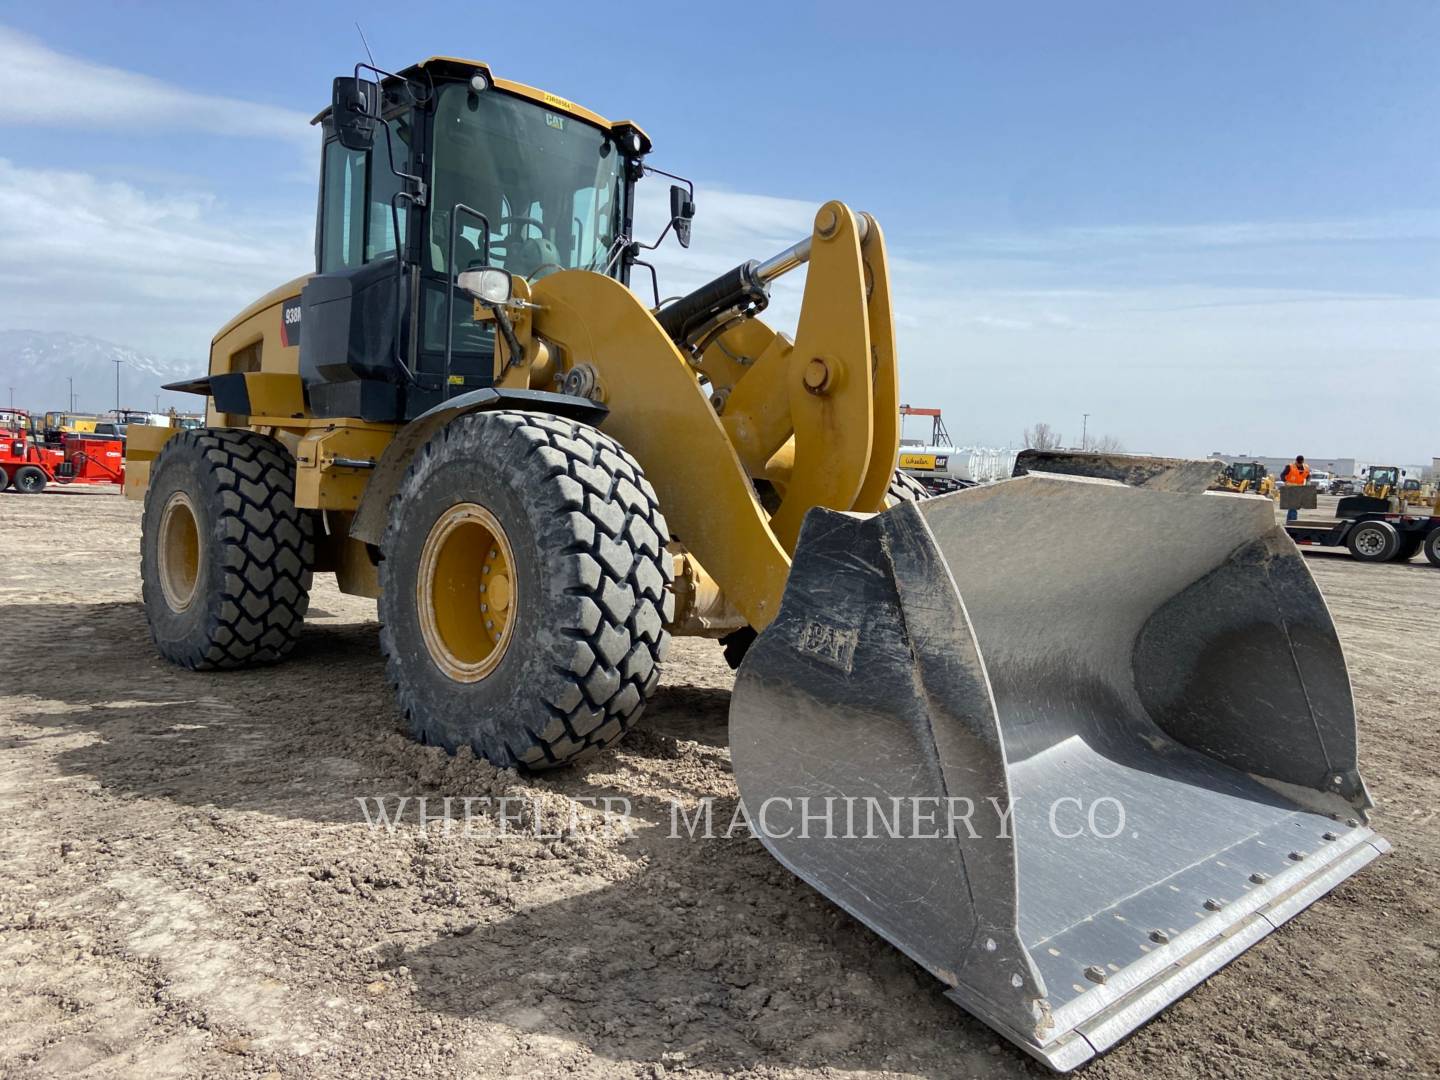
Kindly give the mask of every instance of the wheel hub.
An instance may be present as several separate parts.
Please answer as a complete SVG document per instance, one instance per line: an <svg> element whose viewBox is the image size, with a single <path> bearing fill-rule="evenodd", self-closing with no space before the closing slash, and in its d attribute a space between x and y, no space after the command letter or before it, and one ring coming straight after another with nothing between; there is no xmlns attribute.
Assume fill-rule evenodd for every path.
<svg viewBox="0 0 1440 1080"><path fill-rule="evenodd" d="M445 510L432 526L421 552L416 599L421 634L433 663L450 679L464 683L475 683L492 673L505 654L514 635L517 607L514 553L506 533L491 510L474 503L460 503Z"/></svg>
<svg viewBox="0 0 1440 1080"><path fill-rule="evenodd" d="M161 515L158 555L160 584L167 604L176 613L186 610L194 599L199 575L200 553L199 531L192 501L185 491L176 491L167 500Z"/></svg>
<svg viewBox="0 0 1440 1080"><path fill-rule="evenodd" d="M1376 530L1365 530L1356 539L1356 547L1364 553L1368 555L1378 554L1383 549L1384 539Z"/></svg>

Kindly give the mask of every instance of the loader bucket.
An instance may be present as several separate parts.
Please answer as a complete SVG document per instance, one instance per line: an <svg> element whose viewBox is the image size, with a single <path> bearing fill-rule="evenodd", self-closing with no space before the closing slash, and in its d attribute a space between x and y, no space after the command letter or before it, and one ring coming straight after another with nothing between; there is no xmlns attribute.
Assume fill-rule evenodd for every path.
<svg viewBox="0 0 1440 1080"><path fill-rule="evenodd" d="M1100 1053L1389 847L1363 823L1369 801L1356 767L1356 725L1347 669L1328 610L1296 548L1274 522L1272 501L1258 496L1142 489L1102 480L1032 475L863 516L815 510L805 520L779 615L754 643L738 675L730 713L733 766L751 826L781 863L943 980L950 998L1052 1068L1065 1071Z"/></svg>

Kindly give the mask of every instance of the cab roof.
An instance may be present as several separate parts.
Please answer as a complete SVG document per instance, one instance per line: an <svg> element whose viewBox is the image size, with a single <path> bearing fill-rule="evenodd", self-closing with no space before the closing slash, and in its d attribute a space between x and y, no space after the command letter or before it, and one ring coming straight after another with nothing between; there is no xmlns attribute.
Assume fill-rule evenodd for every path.
<svg viewBox="0 0 1440 1080"><path fill-rule="evenodd" d="M638 132L647 147L651 144L648 134L631 120L612 121L585 107L547 91L519 82L495 76L489 64L483 61L445 56L433 56L398 72L404 78L412 78L427 73L427 69L434 69L435 73L457 76L478 72L482 72L494 87L554 109L562 111L610 131L626 129ZM331 112L328 106L314 117L312 124L320 123Z"/></svg>

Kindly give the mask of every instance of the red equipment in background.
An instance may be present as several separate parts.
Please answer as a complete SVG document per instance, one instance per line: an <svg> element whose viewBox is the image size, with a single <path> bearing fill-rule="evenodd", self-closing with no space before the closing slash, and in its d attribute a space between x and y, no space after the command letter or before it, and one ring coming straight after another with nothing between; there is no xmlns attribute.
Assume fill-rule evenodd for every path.
<svg viewBox="0 0 1440 1080"><path fill-rule="evenodd" d="M0 409L0 492L7 489L24 494L39 493L49 484L124 485L124 438L117 436L37 430L29 413L23 410Z"/></svg>

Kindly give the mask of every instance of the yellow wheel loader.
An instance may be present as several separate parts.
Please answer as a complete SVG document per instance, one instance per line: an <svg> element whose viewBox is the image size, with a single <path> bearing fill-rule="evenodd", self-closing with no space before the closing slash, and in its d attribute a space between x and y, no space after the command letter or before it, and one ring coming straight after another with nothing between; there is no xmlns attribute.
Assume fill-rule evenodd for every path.
<svg viewBox="0 0 1440 1080"><path fill-rule="evenodd" d="M1426 507L1433 503L1435 496L1435 492L1430 486L1415 478L1408 478L1403 480L1399 496L1402 506L1407 507L1413 506Z"/></svg>
<svg viewBox="0 0 1440 1080"><path fill-rule="evenodd" d="M1337 517L1366 513L1404 513L1407 501L1404 496L1405 474L1399 466L1388 465L1368 466L1363 472L1365 482L1361 493L1343 498L1337 505Z"/></svg>
<svg viewBox="0 0 1440 1080"><path fill-rule="evenodd" d="M1276 497L1277 489L1274 479L1263 464L1259 462L1236 462L1227 466L1213 486L1214 490L1255 493L1270 498Z"/></svg>
<svg viewBox="0 0 1440 1080"><path fill-rule="evenodd" d="M300 635L313 573L334 573L343 591L377 597L387 671L412 734L450 750L466 745L495 763L539 770L576 761L622 738L655 686L671 633L721 637L740 665L731 708L731 755L754 831L783 864L935 974L953 999L1056 1070L1093 1057L1387 848L1366 825L1351 693L1335 628L1312 578L1263 498L1203 491L1213 478L1201 468L1108 462L1133 484L1032 471L1013 480L929 500L893 486L898 447L897 371L885 247L877 222L837 201L819 207L810 236L662 306L634 230L635 186L652 168L646 132L464 60L435 57L398 73L358 69L336 81L323 132L315 272L275 289L218 331L206 376L174 387L206 396L205 428L131 428L126 493L144 500L141 578L150 631L161 654L189 668L231 668L284 658ZM808 267L798 326L781 334L761 320L775 278ZM672 185L670 232L689 244L694 189Z"/></svg>

